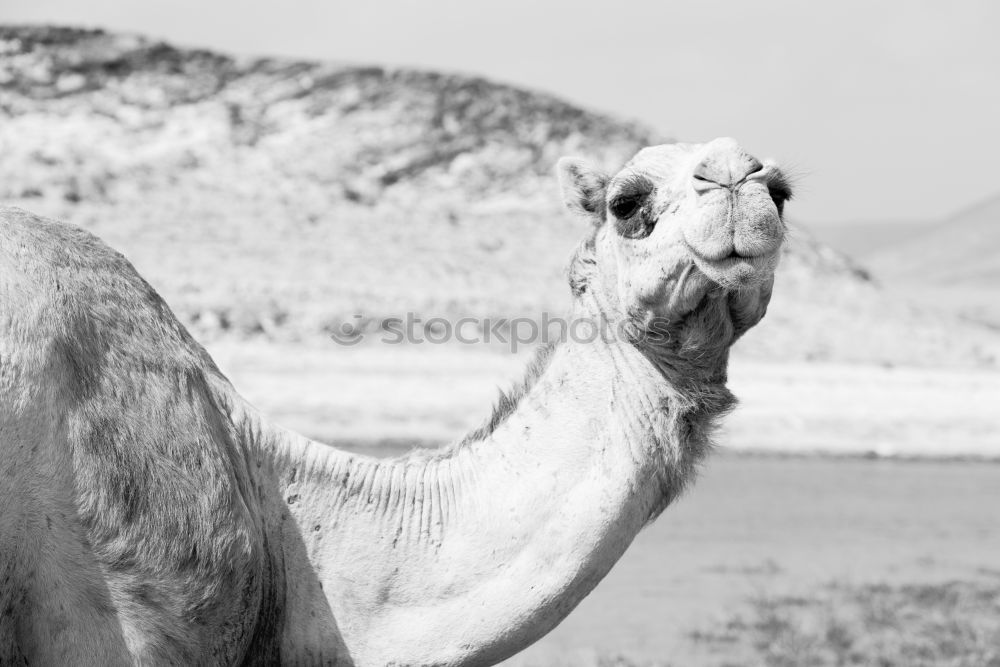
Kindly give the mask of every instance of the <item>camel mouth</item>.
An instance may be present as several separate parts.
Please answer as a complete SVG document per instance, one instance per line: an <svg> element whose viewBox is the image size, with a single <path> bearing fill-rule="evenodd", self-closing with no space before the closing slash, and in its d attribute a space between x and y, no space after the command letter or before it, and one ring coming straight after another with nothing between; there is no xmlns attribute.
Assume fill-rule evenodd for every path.
<svg viewBox="0 0 1000 667"><path fill-rule="evenodd" d="M709 279L727 291L741 289L761 284L773 275L779 256L779 250L752 256L740 254L734 250L728 255L721 258L710 258L700 253L690 244L686 245L696 267Z"/></svg>

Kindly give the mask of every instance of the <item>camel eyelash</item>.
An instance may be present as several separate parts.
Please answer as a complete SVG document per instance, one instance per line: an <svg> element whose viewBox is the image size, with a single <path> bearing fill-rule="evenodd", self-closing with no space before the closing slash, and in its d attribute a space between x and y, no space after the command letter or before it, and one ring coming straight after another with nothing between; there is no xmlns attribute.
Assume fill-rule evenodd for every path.
<svg viewBox="0 0 1000 667"><path fill-rule="evenodd" d="M647 196L653 191L654 187L653 183L647 178L640 175L632 174L623 178L617 186L617 192L614 199L639 197L639 198Z"/></svg>

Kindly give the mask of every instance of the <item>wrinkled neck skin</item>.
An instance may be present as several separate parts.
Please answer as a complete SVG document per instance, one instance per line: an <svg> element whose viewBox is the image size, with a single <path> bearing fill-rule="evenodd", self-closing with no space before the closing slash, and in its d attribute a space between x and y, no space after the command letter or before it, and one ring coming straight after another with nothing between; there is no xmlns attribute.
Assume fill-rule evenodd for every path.
<svg viewBox="0 0 1000 667"><path fill-rule="evenodd" d="M272 512L282 544L286 605L282 654L288 662L316 660L321 654L359 665L414 664L491 665L521 650L555 627L603 578L646 523L655 518L693 476L695 465L707 451L712 420L730 407L733 398L717 380L678 388L669 379L678 369L667 364L669 354L640 349L630 341L565 342L557 348L547 368L513 413L486 439L456 446L445 452L379 460L340 452L284 432L265 430L258 438L266 477L276 504ZM618 318L597 293L585 293L576 300L575 316Z"/></svg>

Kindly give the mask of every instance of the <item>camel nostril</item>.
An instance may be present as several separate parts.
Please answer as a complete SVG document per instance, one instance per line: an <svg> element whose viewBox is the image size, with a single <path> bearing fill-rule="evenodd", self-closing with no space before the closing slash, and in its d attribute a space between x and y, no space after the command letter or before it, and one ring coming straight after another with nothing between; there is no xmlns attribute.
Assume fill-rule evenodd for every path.
<svg viewBox="0 0 1000 667"><path fill-rule="evenodd" d="M759 161L734 144L727 142L713 142L693 171L692 177L696 191L702 192L713 187L726 187L731 188L743 182L751 175L761 171L764 167Z"/></svg>
<svg viewBox="0 0 1000 667"><path fill-rule="evenodd" d="M729 186L723 184L704 174L703 174L697 172L692 175L693 185L696 192L703 193L715 189L723 188Z"/></svg>
<svg viewBox="0 0 1000 667"><path fill-rule="evenodd" d="M718 164L706 159L700 164L695 169L692 177L694 181L706 185L711 185L716 187L729 185L729 176L728 171L720 168Z"/></svg>

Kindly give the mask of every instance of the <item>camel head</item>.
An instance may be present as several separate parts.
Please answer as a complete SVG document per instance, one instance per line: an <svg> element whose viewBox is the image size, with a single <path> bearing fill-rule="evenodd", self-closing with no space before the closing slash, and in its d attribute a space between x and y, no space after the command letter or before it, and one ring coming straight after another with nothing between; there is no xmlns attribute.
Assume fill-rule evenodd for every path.
<svg viewBox="0 0 1000 667"><path fill-rule="evenodd" d="M615 175L607 175L574 158L563 158L557 167L567 207L592 221L595 231L575 260L570 276L576 293L589 290L602 292L639 332L666 331L674 349L697 355L705 352L705 348L724 349L762 317L770 299L771 287L785 233L782 217L784 203L792 196L788 182L774 163L758 161L728 137L701 144L670 144L643 148Z"/></svg>

